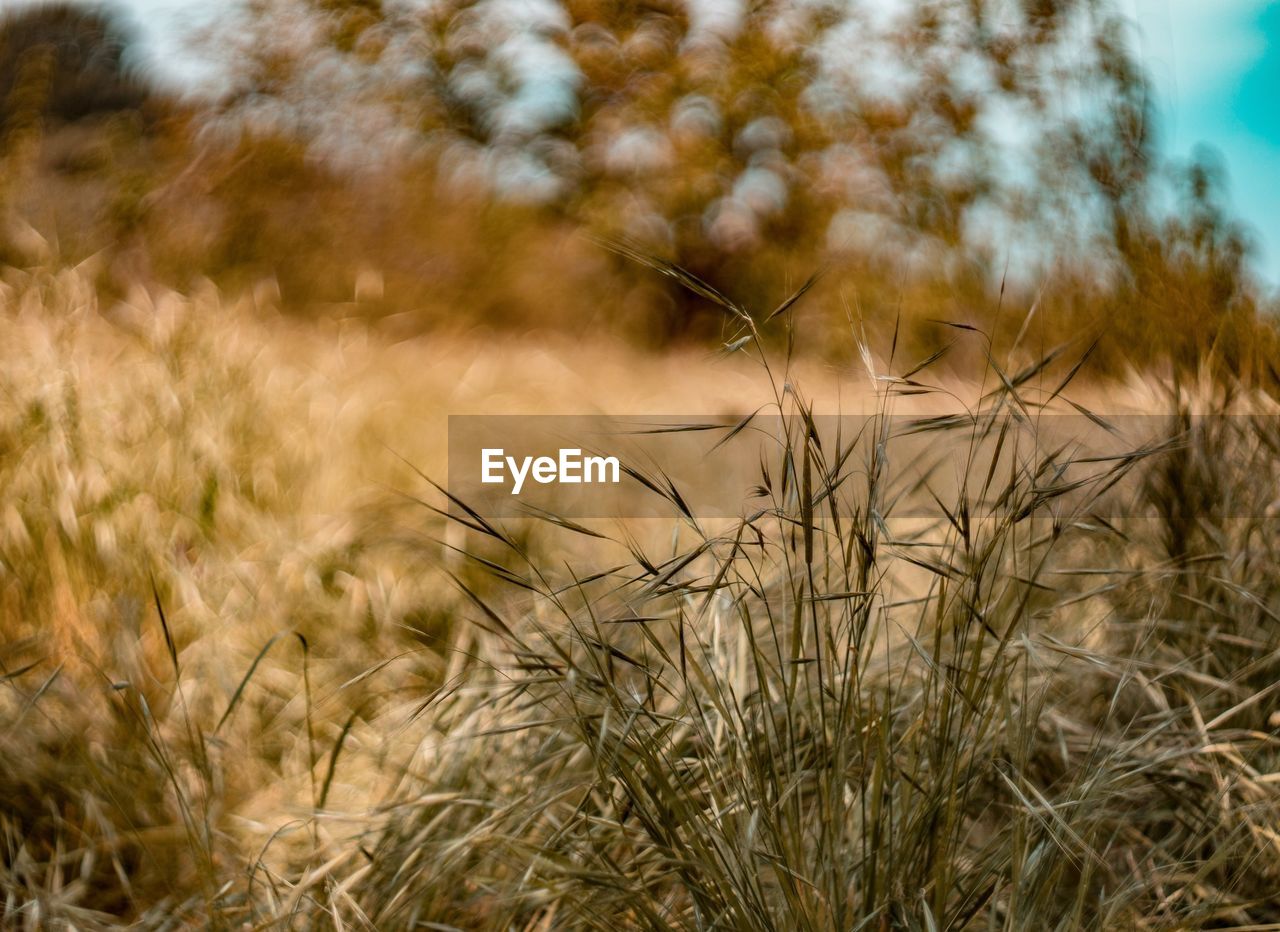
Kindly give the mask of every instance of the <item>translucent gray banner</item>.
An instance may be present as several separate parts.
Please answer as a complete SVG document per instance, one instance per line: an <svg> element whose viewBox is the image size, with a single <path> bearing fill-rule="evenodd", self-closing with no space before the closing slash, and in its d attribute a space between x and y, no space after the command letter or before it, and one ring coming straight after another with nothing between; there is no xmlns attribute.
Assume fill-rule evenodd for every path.
<svg viewBox="0 0 1280 932"><path fill-rule="evenodd" d="M873 511L880 517L941 517L962 508L973 517L1020 509L1050 515L1141 516L1150 513L1153 489L1179 469L1208 469L1205 475L1275 470L1276 457L1262 454L1280 448L1280 416L1225 416L1181 417L1134 415L1105 418L1083 414L1051 414L1011 409L987 416L813 416L762 414L712 418L681 416L450 416L449 423L448 487L454 512L506 518L548 514L566 518L746 517L764 510L814 509L815 515L829 514L833 500L843 510ZM1222 504L1242 516L1256 512L1257 504L1243 499Z"/></svg>

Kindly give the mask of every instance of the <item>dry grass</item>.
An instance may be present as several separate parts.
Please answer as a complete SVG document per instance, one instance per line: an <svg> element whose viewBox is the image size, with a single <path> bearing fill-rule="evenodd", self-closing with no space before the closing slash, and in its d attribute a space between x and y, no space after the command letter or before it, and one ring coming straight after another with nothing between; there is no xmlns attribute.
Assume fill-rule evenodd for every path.
<svg viewBox="0 0 1280 932"><path fill-rule="evenodd" d="M1271 501L1280 437L1265 419L1203 421L1176 453L1125 464L1145 477L1143 518L1105 524L1086 510L1049 517L1054 498L1034 475L1011 475L993 501L948 504L951 517L926 526L894 521L883 496L894 464L873 461L855 475L800 434L788 438L800 479L748 524L710 528L685 519L609 542L527 525L489 533L446 523L403 492L440 504L399 458L439 475L446 413L497 411L721 413L776 399L785 410L955 410L956 398L871 393L866 374L795 365L787 394L743 354L646 356L599 339L534 344L477 332L396 342L359 324L304 325L214 295L144 297L100 310L85 271L10 273L0 297L5 359L0 374L0 916L12 927L490 928L1061 929L1280 928L1275 668L1280 587ZM988 394L952 375L943 380L986 428L1045 399L1050 375ZM1073 401L1111 412L1173 404L1150 382L1072 393ZM1203 391L1200 402L1253 410L1260 399L1224 400Z"/></svg>

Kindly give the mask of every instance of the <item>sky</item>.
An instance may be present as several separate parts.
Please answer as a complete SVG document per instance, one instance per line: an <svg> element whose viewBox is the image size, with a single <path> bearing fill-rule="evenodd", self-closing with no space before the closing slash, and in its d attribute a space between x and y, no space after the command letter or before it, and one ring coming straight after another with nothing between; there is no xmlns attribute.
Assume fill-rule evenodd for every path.
<svg viewBox="0 0 1280 932"><path fill-rule="evenodd" d="M1280 100L1280 0L1125 0L1124 8L1136 26L1138 51L1155 84L1164 153L1175 158L1187 158L1199 143L1209 144L1222 155L1228 174L1230 202L1236 216L1247 223L1258 245L1257 268L1272 285L1280 284Z"/></svg>
<svg viewBox="0 0 1280 932"><path fill-rule="evenodd" d="M1256 268L1273 285L1280 285L1280 102L1280 0L1117 0L1121 10L1133 21L1139 55L1154 81L1163 152L1174 159L1188 159L1198 144L1208 144L1220 153L1228 171L1229 201L1235 215L1247 224L1257 245ZM114 0L130 12L160 70L185 76L187 80L209 79L210 73L182 40L185 28L207 20L211 10L227 7L202 0ZM1 10L29 0L0 0Z"/></svg>

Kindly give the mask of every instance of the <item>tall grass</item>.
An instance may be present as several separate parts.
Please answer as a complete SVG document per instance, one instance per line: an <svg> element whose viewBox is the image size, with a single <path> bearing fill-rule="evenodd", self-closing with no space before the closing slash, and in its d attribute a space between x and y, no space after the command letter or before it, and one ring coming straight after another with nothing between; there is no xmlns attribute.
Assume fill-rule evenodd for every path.
<svg viewBox="0 0 1280 932"><path fill-rule="evenodd" d="M72 275L11 285L3 327L28 352L4 367L3 754L0 758L0 912L12 926L374 928L924 929L1279 928L1275 682L1277 581L1271 483L1280 444L1270 418L1191 415L1267 412L1265 399L1182 388L1163 397L1170 419L1164 441L1099 464L1070 463L1071 452L1034 446L1038 420L1080 397L1069 352L1009 367L974 333L989 368L965 385L930 377L945 362L864 358L879 401L865 437L820 434L788 359L761 352L760 397L787 416L766 475L764 505L737 523L699 521L672 496L670 521L654 528L458 521L393 494L347 502L360 471L394 456L371 443L349 473L328 439L314 441L316 384L273 369L280 360L199 320L124 337L104 324ZM924 488L886 440L914 406L946 400L954 417L910 422L973 477L928 520L899 513ZM141 367L126 375L90 362L104 344ZM326 499L333 521L312 528L298 518L312 496ZM729 306L730 321L753 338L765 318ZM411 489L411 473L399 487L443 510L432 488Z"/></svg>

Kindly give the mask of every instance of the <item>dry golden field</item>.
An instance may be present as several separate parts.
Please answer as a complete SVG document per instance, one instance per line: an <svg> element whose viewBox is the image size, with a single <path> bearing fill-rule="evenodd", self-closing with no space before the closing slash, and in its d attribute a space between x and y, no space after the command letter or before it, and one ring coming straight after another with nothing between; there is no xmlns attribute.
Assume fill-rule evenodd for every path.
<svg viewBox="0 0 1280 932"><path fill-rule="evenodd" d="M1213 420L1162 459L1138 459L1149 509L1127 523L1078 514L1032 517L1044 485L1016 475L996 506L909 531L864 509L826 515L810 486L752 526L708 528L675 516L660 527L595 526L608 540L557 527L451 525L436 511L445 501L412 467L440 476L448 413L736 413L770 399L769 382L748 355L682 350L655 357L601 338L528 338L475 331L400 339L360 322L297 322L246 300L144 291L101 305L83 270L9 272L0 294L0 721L0 915L13 928L455 928L1066 929L1280 928L1280 786L1274 691L1280 585L1272 509L1276 435L1260 421ZM868 382L868 370L805 363L787 374L817 411L882 411L890 381ZM895 401L927 413L1035 403L1054 378L1007 382L979 406L976 385L955 372L930 380L949 391ZM1091 412L1174 410L1170 393L1136 380L1066 391ZM1193 399L1208 411L1267 407L1205 388Z"/></svg>
<svg viewBox="0 0 1280 932"><path fill-rule="evenodd" d="M1235 211L1259 180L1187 137L1179 102L1156 93L1182 62L1160 62L1143 30L1173 28L1159 5L1100 0L641 0L233 0L215 4L0 0L0 929L880 932L1280 930L1280 295L1263 278L1258 238ZM469 473L499 446L526 470L567 436L558 453L618 452L631 500L538 477L522 499ZM146 44L155 27L180 44L163 63ZM554 421L537 414L634 418Z"/></svg>

